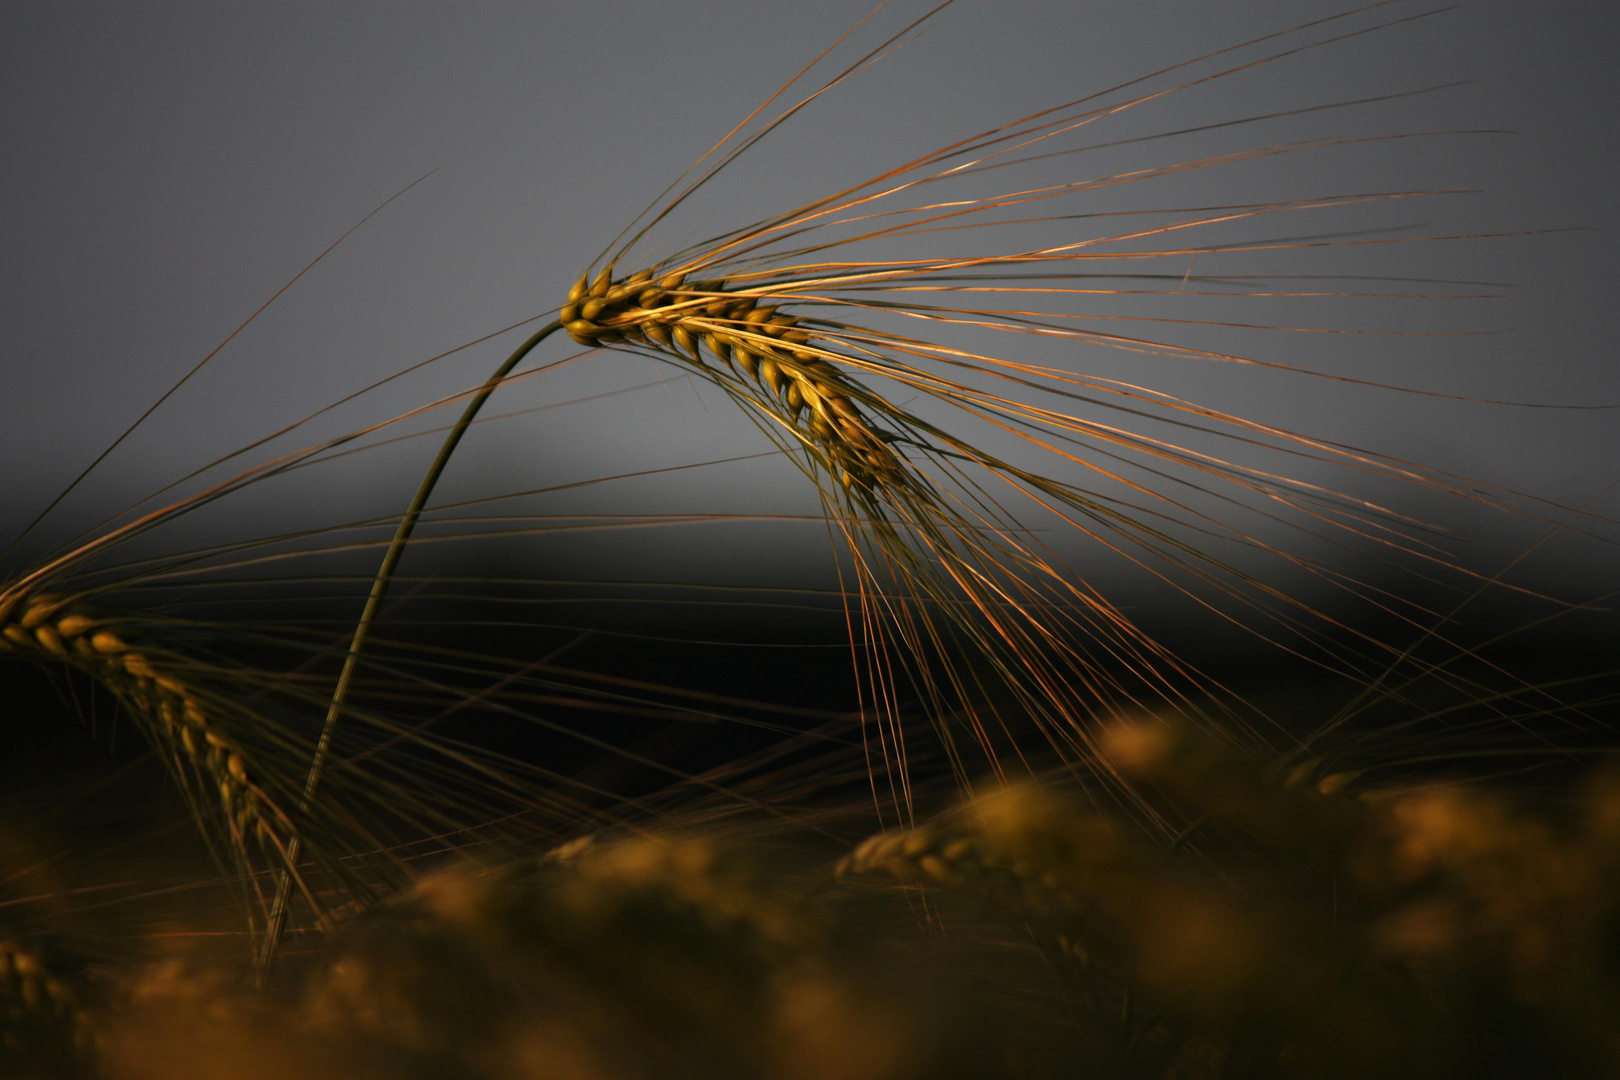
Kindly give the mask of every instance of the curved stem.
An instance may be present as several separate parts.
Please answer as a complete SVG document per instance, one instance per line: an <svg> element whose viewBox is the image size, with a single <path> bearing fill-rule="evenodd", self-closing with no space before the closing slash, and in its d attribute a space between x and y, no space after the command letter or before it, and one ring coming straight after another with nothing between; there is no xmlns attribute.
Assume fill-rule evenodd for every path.
<svg viewBox="0 0 1620 1080"><path fill-rule="evenodd" d="M474 395L450 431L402 517L373 582L368 599L357 624L313 756L298 808L299 821L307 813L325 766L330 744L362 651L397 566L433 490L465 432L492 393L522 359L563 324L555 319L530 337L511 354ZM291 869L301 854L301 837L295 833L288 844L287 864L278 875L276 892L258 962L261 977L273 959L285 928L293 879Z"/></svg>

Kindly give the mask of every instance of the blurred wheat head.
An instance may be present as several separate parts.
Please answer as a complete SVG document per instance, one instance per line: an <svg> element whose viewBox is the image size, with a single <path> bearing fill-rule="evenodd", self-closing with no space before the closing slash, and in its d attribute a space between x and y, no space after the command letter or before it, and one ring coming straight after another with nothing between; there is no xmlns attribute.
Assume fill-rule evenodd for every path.
<svg viewBox="0 0 1620 1080"><path fill-rule="evenodd" d="M1009 1076L1279 1077L1613 1075L1620 1061L1613 1025L1620 974L1611 939L1620 887L1613 847L1617 803L1614 776L1600 773L1555 821L1499 793L1442 786L1327 795L1262 754L1230 748L1187 726L1137 722L1110 726L1098 739L1121 773L1156 787L1160 811L1188 825L1176 844L1159 843L1120 815L1090 806L1069 777L1053 776L981 793L914 829L886 831L854 847L832 868L801 843L745 841L716 830L605 833L513 861L446 865L345 923L329 947L299 960L303 977L271 995L246 993L215 972L170 961L126 973L111 1007L84 1021L98 1036L105 1074L116 1078L461 1075L503 1080L709 1075L743 1078Z"/></svg>

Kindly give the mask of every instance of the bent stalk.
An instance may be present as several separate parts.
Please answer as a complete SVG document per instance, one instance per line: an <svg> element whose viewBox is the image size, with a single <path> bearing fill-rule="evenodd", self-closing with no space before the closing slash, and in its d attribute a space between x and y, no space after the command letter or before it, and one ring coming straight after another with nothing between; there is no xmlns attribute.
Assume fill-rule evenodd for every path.
<svg viewBox="0 0 1620 1080"><path fill-rule="evenodd" d="M396 568L432 492L467 429L492 393L524 357L564 324L559 320L553 320L521 344L481 386L448 434L401 519L380 566L353 635L312 759L297 811L301 818L307 811L319 783L332 738L365 643ZM293 880L291 870L302 852L299 838L295 835L288 846L287 868L281 869L258 964L261 977L273 960L285 928Z"/></svg>

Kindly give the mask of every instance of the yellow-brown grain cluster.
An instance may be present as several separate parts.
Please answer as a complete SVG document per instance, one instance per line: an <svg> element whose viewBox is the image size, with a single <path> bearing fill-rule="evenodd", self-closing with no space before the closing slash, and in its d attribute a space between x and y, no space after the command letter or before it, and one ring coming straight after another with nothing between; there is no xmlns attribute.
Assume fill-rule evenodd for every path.
<svg viewBox="0 0 1620 1080"><path fill-rule="evenodd" d="M818 347L798 317L782 313L770 297L738 291L723 279L690 282L679 272L656 279L650 269L614 282L611 267L603 269L592 281L583 276L571 290L559 317L573 340L588 346L626 341L643 343L706 368L705 351L759 391L755 398L804 443L822 450L835 475L846 488L901 484L905 471L883 434L853 400L849 381L828 358L824 342Z"/></svg>
<svg viewBox="0 0 1620 1080"><path fill-rule="evenodd" d="M254 837L271 849L283 850L291 827L254 778L241 745L224 732L198 690L185 682L175 657L166 650L134 647L117 628L117 620L90 614L77 599L44 593L0 593L0 651L43 659L55 659L85 672L116 695L162 744L195 772L218 799L232 840L239 846Z"/></svg>

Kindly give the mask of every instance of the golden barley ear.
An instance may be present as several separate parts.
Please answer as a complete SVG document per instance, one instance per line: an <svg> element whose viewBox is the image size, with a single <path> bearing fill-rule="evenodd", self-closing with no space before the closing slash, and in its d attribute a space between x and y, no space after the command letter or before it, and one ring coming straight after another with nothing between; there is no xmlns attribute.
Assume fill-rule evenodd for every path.
<svg viewBox="0 0 1620 1080"><path fill-rule="evenodd" d="M1400 652L1314 604L1309 591L1253 569L1256 554L1290 576L1297 571L1382 614L1389 600L1374 577L1268 539L1276 522L1362 554L1397 555L1468 576L1422 535L1424 526L1360 495L1371 476L1506 508L1519 496L1461 483L1457 477L1189 400L1131 375L1112 378L1057 360L1050 366L969 346L967 334L993 330L1032 343L1093 347L1318 375L1307 366L1183 345L1178 333L1188 326L1318 334L1345 330L1091 308L1102 297L1196 297L1441 296L1398 277L1379 295L1279 279L1258 292L1211 273L1190 290L1191 259L1367 243L1297 234L1235 244L1195 239L1235 224L1453 192L1408 190L1220 205L1102 210L1091 198L1102 188L1410 136L1318 137L1172 161L1105 177L1059 178L1036 187L966 188L1007 168L1125 144L1166 145L1203 127L1079 145L1113 121L1182 93L1411 21L1374 3L1233 44L963 138L826 195L655 258L638 256L651 230L749 148L938 10L789 105L773 119L762 114L817 66L806 67L727 135L617 236L567 293L558 318L578 344L633 347L685 365L724 390L817 484L830 526L849 550L835 554L853 632L863 711L886 726L885 765L906 760L894 701L913 693L944 728L954 713L999 769L990 732L1008 728L971 666L978 662L1020 726L1037 728L1068 762L1095 761L1100 721L1166 705L1216 726L1244 729L1253 712L1136 625L1028 521L1054 521L1274 645L1359 681ZM903 251L894 241L1007 236L1006 247ZM1310 777L1319 795L1345 791L1357 777L1344 769ZM986 434L978 442L927 422L942 412ZM1346 469L1342 491L1313 478L1319 463ZM937 340L884 329L896 323L940 330ZM1297 114L1291 112L1232 118L1223 129ZM1176 272L1138 273L1145 260L1172 260ZM1232 440L1229 459L1205 440ZM1331 108L1361 108L1368 99L1335 101Z"/></svg>
<svg viewBox="0 0 1620 1080"><path fill-rule="evenodd" d="M586 344L633 342L693 369L726 392L797 462L822 495L825 512L852 555L859 599L849 616L865 625L870 670L904 669L924 692L935 723L952 711L965 712L985 754L996 756L985 732L1005 723L977 713L971 678L953 669L947 640L980 659L1064 754L1084 748L1087 721L1114 708L1109 696L1128 697L1113 676L1086 657L1080 639L1090 632L1153 673L1168 657L1082 583L1078 586L1021 535L1025 530L961 472L966 462L1063 498L1071 497L1060 485L1015 469L939 429L869 388L857 373L896 374L871 347L871 332L823 317L809 321L785 311L779 290L793 296L808 284L759 270L700 281L659 265L614 282L609 269L575 284L562 314L574 339ZM878 687L866 707L887 715L889 691ZM960 754L947 734L948 753Z"/></svg>

